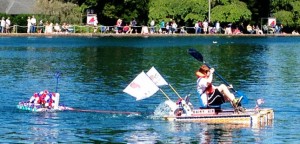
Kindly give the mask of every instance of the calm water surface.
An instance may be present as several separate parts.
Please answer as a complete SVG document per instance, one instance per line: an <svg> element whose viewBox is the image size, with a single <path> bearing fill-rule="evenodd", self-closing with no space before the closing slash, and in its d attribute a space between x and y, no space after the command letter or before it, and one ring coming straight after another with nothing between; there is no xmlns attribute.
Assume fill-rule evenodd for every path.
<svg viewBox="0 0 300 144"><path fill-rule="evenodd" d="M172 37L69 37L0 37L0 69L1 117L0 142L5 143L110 143L299 143L300 95L299 91L300 77L298 73L300 69L300 37L177 37ZM195 88L196 79L194 73L201 64L186 53L188 48L195 48L203 54L205 61L213 67L228 81L248 96L249 103L244 106L248 108L254 108L256 99L262 98L266 101L263 107L272 107L275 112L275 120L271 125L258 128L244 127L237 125L169 122L153 117L155 109L166 99L162 93L158 92L154 96L144 100L138 101L121 91L142 71L148 71L153 65L177 91L181 95L192 94L192 101L196 106L198 101ZM67 106L84 110L102 110L140 112L141 115L108 114L93 112L68 111L52 113L34 113L17 110L16 105L21 101L26 101L35 92L43 90L56 91L56 80L54 75L57 71L62 73L58 83L58 90L61 94L61 103ZM173 100L177 99L175 93L168 87L161 87ZM222 82L216 76L215 80L217 84ZM223 108L231 108L226 103Z"/></svg>

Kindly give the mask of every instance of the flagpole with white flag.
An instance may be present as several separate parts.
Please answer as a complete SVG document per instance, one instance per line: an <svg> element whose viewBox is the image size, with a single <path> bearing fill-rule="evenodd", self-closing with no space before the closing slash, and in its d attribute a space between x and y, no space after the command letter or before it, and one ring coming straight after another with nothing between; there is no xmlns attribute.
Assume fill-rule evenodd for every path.
<svg viewBox="0 0 300 144"><path fill-rule="evenodd" d="M153 65L152 67L147 73L147 74L154 83L159 87L159 86L168 85L176 94L179 98L181 98L180 96L174 88L167 82L165 80L155 68Z"/></svg>
<svg viewBox="0 0 300 144"><path fill-rule="evenodd" d="M155 94L158 90L161 90L166 97L170 100L170 98L154 83L144 71L143 71L122 91L126 93L127 93L132 96L136 98L137 101L140 100L150 97Z"/></svg>
<svg viewBox="0 0 300 144"><path fill-rule="evenodd" d="M180 99L181 97L177 92L171 85L170 83L169 85L171 88L176 94Z"/></svg>

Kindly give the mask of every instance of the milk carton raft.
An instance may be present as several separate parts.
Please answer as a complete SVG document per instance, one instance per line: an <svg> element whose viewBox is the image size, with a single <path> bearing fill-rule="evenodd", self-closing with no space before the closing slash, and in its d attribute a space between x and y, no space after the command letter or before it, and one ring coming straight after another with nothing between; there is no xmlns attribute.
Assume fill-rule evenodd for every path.
<svg viewBox="0 0 300 144"><path fill-rule="evenodd" d="M23 110L35 112L54 111L61 111L70 109L71 108L59 105L60 95L59 93L51 92L45 90L38 93L37 92L33 94L29 100L24 102L19 102L19 104L17 106L18 109Z"/></svg>

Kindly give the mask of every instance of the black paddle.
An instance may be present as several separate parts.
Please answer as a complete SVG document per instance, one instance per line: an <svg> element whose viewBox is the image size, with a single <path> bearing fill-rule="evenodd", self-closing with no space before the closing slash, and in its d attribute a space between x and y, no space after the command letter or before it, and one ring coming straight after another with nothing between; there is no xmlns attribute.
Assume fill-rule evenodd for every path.
<svg viewBox="0 0 300 144"><path fill-rule="evenodd" d="M196 59L204 64L209 68L211 68L204 60L202 54L196 50L192 48L191 47L188 51L188 53ZM239 97L243 96L242 102L244 103L248 103L248 98L243 93L236 90L232 87L231 86L231 90L235 92ZM214 74L218 76L227 86L230 86L230 84L220 75L215 71L214 70Z"/></svg>

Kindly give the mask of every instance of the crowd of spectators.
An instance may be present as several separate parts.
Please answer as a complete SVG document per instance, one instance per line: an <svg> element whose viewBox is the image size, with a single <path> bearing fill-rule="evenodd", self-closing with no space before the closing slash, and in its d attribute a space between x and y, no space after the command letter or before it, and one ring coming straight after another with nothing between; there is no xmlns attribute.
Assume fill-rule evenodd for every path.
<svg viewBox="0 0 300 144"><path fill-rule="evenodd" d="M172 19L166 22L164 20L158 21L152 20L147 24L142 25L138 25L137 21L134 19L128 22L125 22L121 19L117 19L115 26L110 26L98 25L97 17L92 25L85 25L93 28L92 33L105 33L128 34L164 34L198 34L231 34L235 35L242 34L285 34L282 30L283 26L281 25L276 25L270 26L264 25L260 27L259 25L253 25L249 24L245 25L243 23L237 24L239 25L229 23L225 25L221 25L218 21L214 23L207 21L207 20L195 22L193 26L190 27L178 25L176 21ZM49 21L44 22L41 19L38 24L34 15L28 17L27 22L27 33L43 33L47 34L66 33L70 33L75 32L74 26L67 23L61 23L63 24L49 22ZM1 22L0 33L10 33L12 27L11 22L9 17L6 18L2 17ZM300 34L295 29L291 34Z"/></svg>
<svg viewBox="0 0 300 144"><path fill-rule="evenodd" d="M276 25L270 26L264 25L262 26L249 24L245 25L243 23L237 24L239 25L230 23L222 26L218 21L214 23L210 22L206 20L202 21L197 21L194 25L194 27L179 26L176 21L171 19L170 21L166 22L163 20L159 21L151 20L149 24L138 26L134 18L129 22L125 22L124 23L122 19L118 19L115 26L106 26L100 25L100 32L104 33L109 31L110 33L123 34L139 33L142 34L185 34L189 33L198 34L227 34L231 35L246 34L259 34L257 35L266 34L286 34L282 31L283 25ZM291 34L298 34L296 30Z"/></svg>
<svg viewBox="0 0 300 144"><path fill-rule="evenodd" d="M73 32L73 26L66 23L63 23L61 26L59 23L55 23L55 26L52 22L46 21L44 24L43 20L40 20L38 24L36 19L33 14L33 16L32 17L28 17L27 22L27 33L43 33L47 34L58 33L66 33Z"/></svg>

